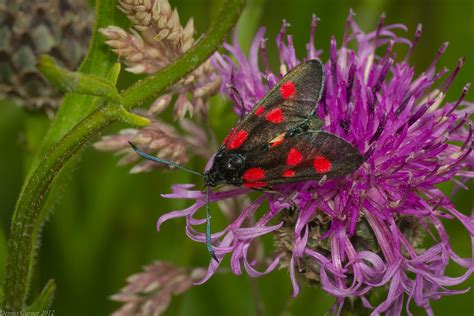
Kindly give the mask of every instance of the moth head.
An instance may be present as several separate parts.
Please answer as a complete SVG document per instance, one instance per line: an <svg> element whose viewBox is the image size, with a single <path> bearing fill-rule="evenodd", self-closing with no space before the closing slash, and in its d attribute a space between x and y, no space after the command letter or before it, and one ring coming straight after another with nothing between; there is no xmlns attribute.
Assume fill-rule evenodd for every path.
<svg viewBox="0 0 474 316"><path fill-rule="evenodd" d="M242 179L241 179L243 172L245 169L245 156L241 154L237 153L233 153L228 151L219 151L215 156L211 168L207 171L205 180L208 185L212 187L222 183L230 184L238 186L242 184Z"/></svg>

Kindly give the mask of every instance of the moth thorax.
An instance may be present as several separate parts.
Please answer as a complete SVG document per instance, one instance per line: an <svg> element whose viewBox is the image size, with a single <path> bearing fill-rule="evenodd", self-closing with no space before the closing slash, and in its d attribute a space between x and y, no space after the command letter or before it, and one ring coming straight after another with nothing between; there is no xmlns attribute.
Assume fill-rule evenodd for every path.
<svg viewBox="0 0 474 316"><path fill-rule="evenodd" d="M274 246L281 257L280 264L280 268L288 269L290 264L290 260L293 253L294 231L298 215L298 211L293 209L286 209L279 214L283 224L274 236ZM309 236L306 247L319 253L331 260L331 242L330 238L320 239L330 227L331 223L331 217L319 211L317 213L308 224L309 232ZM358 219L356 231L354 235L350 237L350 241L357 252L364 251L369 251L374 253L384 260L383 254L377 242L377 239L367 220L362 216ZM417 252L421 252L420 246L425 234L417 220L412 217L406 216L400 216L396 218L397 227ZM313 258L305 255L296 263L295 271L299 282L308 284L314 286L318 285L320 281L320 266ZM349 287L353 281L350 269L346 274L347 278L346 282ZM343 266L347 265L349 261L346 256ZM407 253L401 252L408 257Z"/></svg>

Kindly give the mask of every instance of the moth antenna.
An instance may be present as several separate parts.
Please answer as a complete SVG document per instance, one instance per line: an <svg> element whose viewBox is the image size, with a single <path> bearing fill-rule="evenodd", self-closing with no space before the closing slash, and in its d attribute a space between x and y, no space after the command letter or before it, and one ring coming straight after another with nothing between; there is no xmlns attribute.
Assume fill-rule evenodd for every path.
<svg viewBox="0 0 474 316"><path fill-rule="evenodd" d="M179 164L175 163L171 161L156 157L148 154L142 151L136 146L131 142L129 141L130 146L132 147L137 154L143 158L159 163L177 168L178 169L197 175L202 176L204 176L204 174L187 168Z"/></svg>
<svg viewBox="0 0 474 316"><path fill-rule="evenodd" d="M219 261L215 254L215 253L212 247L211 232L211 217L209 203L209 195L210 189L211 188L207 187L206 192L206 198L205 202L206 206L206 243L207 249L212 258L218 263L219 263Z"/></svg>

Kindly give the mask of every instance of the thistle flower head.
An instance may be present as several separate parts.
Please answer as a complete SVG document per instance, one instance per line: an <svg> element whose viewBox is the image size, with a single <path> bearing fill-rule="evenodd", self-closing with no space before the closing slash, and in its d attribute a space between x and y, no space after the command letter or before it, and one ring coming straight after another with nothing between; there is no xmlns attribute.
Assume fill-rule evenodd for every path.
<svg viewBox="0 0 474 316"><path fill-rule="evenodd" d="M329 60L325 63L326 87L316 113L324 122L323 129L339 136L356 146L366 159L363 165L351 175L328 181L309 181L279 185L273 188L280 193L265 192L240 212L228 226L211 236L217 257L221 259L229 254L231 270L238 275L244 271L255 277L270 272L279 266L289 268L294 296L299 292L299 280L304 279L319 283L324 290L336 297L335 314L339 313L346 298L360 297L363 305L372 310L372 315L386 314L399 315L405 301L408 310L411 301L433 315L429 301L445 295L466 292L445 288L460 283L469 277L474 269L473 258L460 258L451 248L449 236L443 223L448 220L458 220L474 240L474 218L458 211L448 197L436 185L450 180L462 187L465 180L473 177L472 128L468 120L473 109L472 104L462 101L470 85L465 87L455 102L444 102L446 92L463 64L462 58L450 74L446 69L437 70L436 65L447 45L443 44L429 67L418 76L409 62L410 56L421 34L421 27L417 28L414 41L398 36L393 31L406 28L402 25L384 25L382 17L376 31L364 33L355 22L351 11L341 44L332 37L329 47ZM223 80L220 90L234 100L236 113L248 112L285 73L300 63L292 43L293 37L286 33L288 25L285 21L276 41L280 56L280 69L276 74L268 67L263 27L256 35L247 58L240 49L236 39L225 47L232 57L216 54L213 62ZM205 234L194 228L205 223L205 219L196 217L199 209L205 204L205 194L194 189L192 184L173 185L172 192L163 197L195 200L194 204L186 209L165 214L157 222L158 229L167 219L186 217L186 234L195 241L205 243ZM263 272L256 269L261 262L251 257L251 245L258 242L258 236L273 234L275 242L274 253ZM214 193L209 196L210 203L247 194L250 190L238 188ZM313 16L306 59L320 58L322 52L315 48L313 39L318 19ZM445 271L450 260L467 269L458 277L447 277ZM368 295L379 287L387 292L383 301L374 306ZM207 274L199 283L209 279L223 261L210 261ZM393 50L394 45L408 45L408 54L400 59ZM430 240L431 247L421 248L422 239ZM257 216L255 210L265 204L263 215Z"/></svg>

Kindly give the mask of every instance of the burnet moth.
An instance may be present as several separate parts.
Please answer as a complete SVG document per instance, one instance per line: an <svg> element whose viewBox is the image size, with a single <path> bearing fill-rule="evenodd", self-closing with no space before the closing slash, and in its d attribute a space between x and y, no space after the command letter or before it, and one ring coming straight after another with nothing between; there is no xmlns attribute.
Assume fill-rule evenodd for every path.
<svg viewBox="0 0 474 316"><path fill-rule="evenodd" d="M209 205L208 200L210 187L225 184L260 190L271 190L271 185L309 180L330 179L350 174L359 168L363 161L363 156L355 147L340 137L322 130L322 121L315 116L316 107L320 99L324 86L324 68L319 60L313 59L300 64L286 74L253 108L232 130L219 148L209 169L203 173L191 170L175 163L146 154L132 144L133 148L141 157L203 176L206 193L206 242L209 253L217 261L211 242Z"/></svg>

